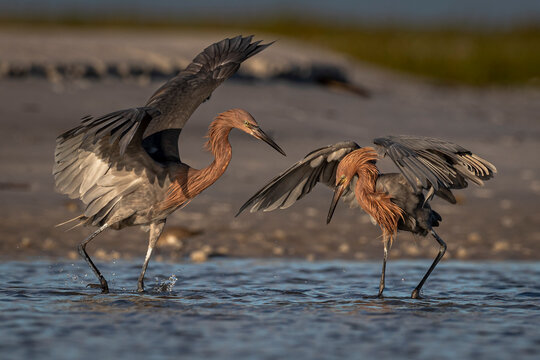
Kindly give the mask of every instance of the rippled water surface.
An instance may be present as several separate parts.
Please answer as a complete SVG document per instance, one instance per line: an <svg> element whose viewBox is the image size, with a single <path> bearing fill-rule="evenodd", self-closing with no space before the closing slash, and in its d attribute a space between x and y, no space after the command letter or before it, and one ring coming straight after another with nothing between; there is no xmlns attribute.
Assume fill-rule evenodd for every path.
<svg viewBox="0 0 540 360"><path fill-rule="evenodd" d="M540 347L540 263L469 263L445 262L437 268L425 287L424 298L420 300L409 299L410 293L430 262L389 262L385 299L376 299L380 263L279 261L259 260L216 260L203 264L187 264L151 263L146 284L149 291L141 295L134 292L140 265L137 261L100 264L111 288L111 294L104 295L84 286L95 278L83 262L0 262L0 359L94 359L120 357L133 359L190 358L229 358L291 359L388 357L399 358L426 358L538 359Z"/></svg>

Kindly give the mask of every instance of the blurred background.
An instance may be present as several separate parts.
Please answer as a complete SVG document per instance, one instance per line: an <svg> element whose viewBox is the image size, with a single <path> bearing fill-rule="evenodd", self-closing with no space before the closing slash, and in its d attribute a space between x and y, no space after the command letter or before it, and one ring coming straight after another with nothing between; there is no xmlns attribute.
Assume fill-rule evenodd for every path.
<svg viewBox="0 0 540 360"><path fill-rule="evenodd" d="M25 1L0 1L0 17L4 24L22 24L36 26L60 25L72 28L137 28L147 31L159 29L234 30L270 33L320 44L352 56L356 59L415 74L428 76L441 81L474 84L527 84L538 80L538 64L540 60L538 41L538 25L540 17L540 4L536 0L502 1L476 0L437 1L419 0L404 2L394 0L368 1L339 0L331 2L315 0L276 1L264 0L255 2L238 0L224 2L217 0L187 1L145 1L25 0Z"/></svg>
<svg viewBox="0 0 540 360"><path fill-rule="evenodd" d="M222 86L194 115L181 136L181 157L194 167L202 167L211 159L201 148L208 123L217 113L236 106L248 109L289 154L283 160L242 136L233 135L234 159L225 176L189 206L170 218L156 259L190 259L201 262L212 256L251 257L297 257L309 259L379 259L381 252L378 231L360 210L339 209L331 226L326 226L323 219L332 193L323 188L286 211L235 216L236 209L265 182L315 148L350 138L365 146L378 136L400 133L435 136L457 142L495 163L500 173L483 188L474 187L457 193L459 203L456 207L434 201L434 208L444 216L440 235L449 242L449 259L539 259L540 217L537 204L540 188L538 155L540 128L540 2L532 0L506 1L470 0L440 1L419 0L413 1L242 1L140 1L28 0L24 1L0 1L0 128L5 135L0 147L0 180L1 250L4 255L78 258L75 245L91 230L82 228L67 233L53 226L80 213L80 204L54 193L51 172L55 136L77 125L79 118L143 104L157 87L184 67L204 47L223 38L243 34L255 34L257 39L276 42L272 47L244 64L237 76ZM146 236L134 228L106 234L94 243L97 258L108 260L143 256ZM438 250L433 241L401 233L392 253L393 258L430 258ZM380 162L383 170L394 171L391 165Z"/></svg>

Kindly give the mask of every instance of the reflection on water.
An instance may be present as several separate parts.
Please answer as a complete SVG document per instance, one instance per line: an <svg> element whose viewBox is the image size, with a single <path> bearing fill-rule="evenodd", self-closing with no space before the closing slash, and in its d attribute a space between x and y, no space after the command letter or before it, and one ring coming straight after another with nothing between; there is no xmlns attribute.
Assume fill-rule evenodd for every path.
<svg viewBox="0 0 540 360"><path fill-rule="evenodd" d="M445 262L439 266L425 286L424 299L414 300L407 298L430 262L392 262L388 268L386 298L376 299L380 264L376 263L245 260L221 260L200 264L181 264L151 263L146 282L149 292L141 295L135 292L140 263L136 262L119 262L101 265L113 293L104 296L84 286L95 279L84 263L14 262L0 263L0 346L2 359L38 358L63 359L93 359L118 357L135 359L160 358L256 358L272 359L355 358L371 357L422 358L537 358L540 348L540 263L467 263Z"/></svg>

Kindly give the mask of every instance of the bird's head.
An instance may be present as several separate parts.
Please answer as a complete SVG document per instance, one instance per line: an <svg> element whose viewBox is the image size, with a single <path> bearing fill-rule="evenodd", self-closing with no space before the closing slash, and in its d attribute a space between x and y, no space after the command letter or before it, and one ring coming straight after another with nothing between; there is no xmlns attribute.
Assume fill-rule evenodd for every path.
<svg viewBox="0 0 540 360"><path fill-rule="evenodd" d="M373 148L365 147L367 148L361 148L350 153L343 158L338 165L336 172L335 185L335 190L327 218L327 224L330 222L338 202L344 192L347 188L354 177L357 174L365 168L368 163L372 165L377 161L377 155Z"/></svg>
<svg viewBox="0 0 540 360"><path fill-rule="evenodd" d="M252 136L265 142L271 146L283 155L286 156L285 152L263 131L259 126L256 121L251 114L246 111L242 109L231 109L221 115L225 115L231 126L240 130Z"/></svg>
<svg viewBox="0 0 540 360"><path fill-rule="evenodd" d="M344 162L344 158L338 165L336 172L336 179L334 195L332 200L327 218L327 225L331 220L334 212L338 202L346 188L348 187L354 176L356 172L352 162Z"/></svg>

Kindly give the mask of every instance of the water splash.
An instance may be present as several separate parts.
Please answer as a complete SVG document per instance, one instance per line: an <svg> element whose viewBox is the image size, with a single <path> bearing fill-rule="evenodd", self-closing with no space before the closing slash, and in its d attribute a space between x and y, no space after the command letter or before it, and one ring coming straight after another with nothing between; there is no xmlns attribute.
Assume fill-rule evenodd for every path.
<svg viewBox="0 0 540 360"><path fill-rule="evenodd" d="M154 293L155 292L172 292L173 289L178 279L177 278L173 273L168 279L160 282L153 288ZM156 278L156 281L160 280Z"/></svg>

